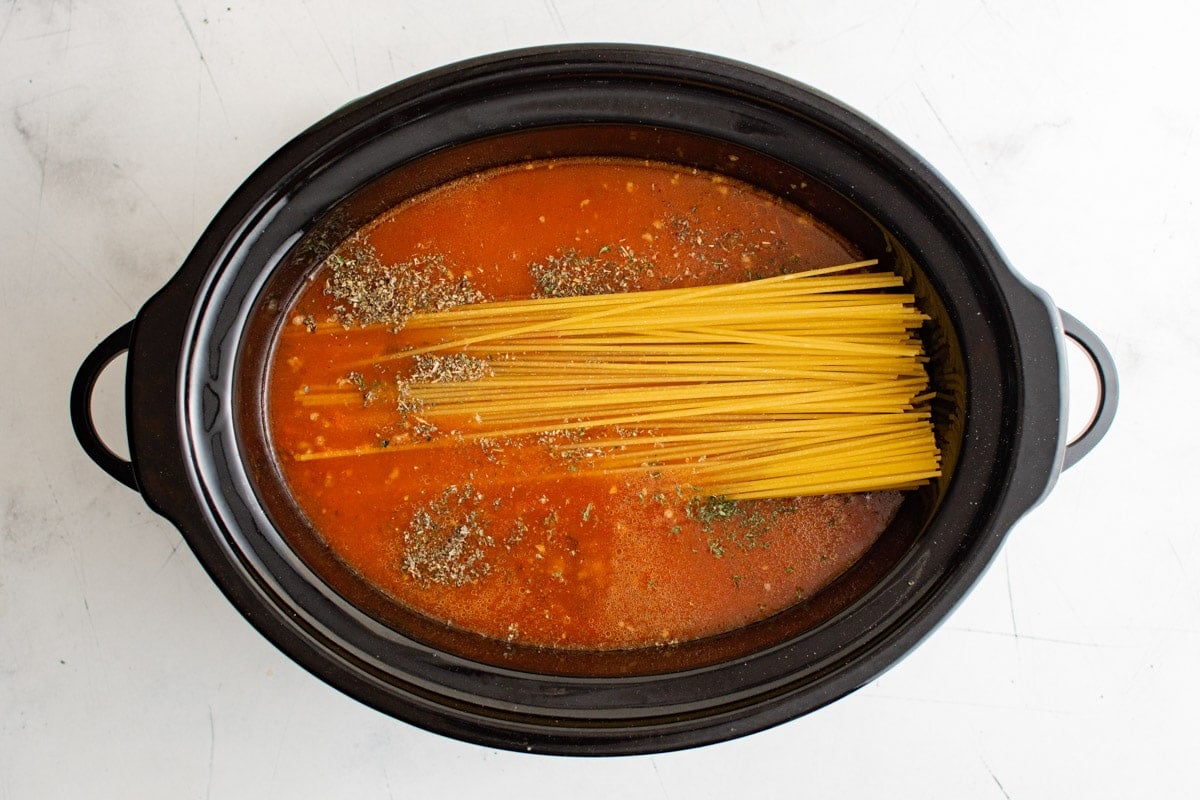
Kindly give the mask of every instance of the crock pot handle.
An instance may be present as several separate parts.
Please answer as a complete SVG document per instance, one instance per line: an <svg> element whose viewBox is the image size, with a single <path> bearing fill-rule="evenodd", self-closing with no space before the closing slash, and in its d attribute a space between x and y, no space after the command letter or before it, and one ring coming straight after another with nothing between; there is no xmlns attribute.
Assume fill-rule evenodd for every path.
<svg viewBox="0 0 1200 800"><path fill-rule="evenodd" d="M132 319L104 339L88 356L81 365L73 384L70 399L70 413L76 437L85 451L95 463L111 476L135 491L139 490L132 463L116 455L101 439L96 429L91 412L92 395L98 377L112 360L130 348L134 323Z"/></svg>
<svg viewBox="0 0 1200 800"><path fill-rule="evenodd" d="M1119 394L1116 366L1111 354L1095 333L1070 314L1059 309L1065 335L1077 343L1091 360L1096 372L1099 384L1097 405L1089 424L1081 434L1066 445L1063 469L1071 467L1095 447L1111 426L1115 415Z"/></svg>

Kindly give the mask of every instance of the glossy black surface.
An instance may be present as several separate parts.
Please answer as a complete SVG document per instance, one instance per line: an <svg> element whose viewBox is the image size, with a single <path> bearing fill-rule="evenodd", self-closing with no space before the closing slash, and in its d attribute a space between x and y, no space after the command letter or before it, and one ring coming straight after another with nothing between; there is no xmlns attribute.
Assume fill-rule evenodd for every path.
<svg viewBox="0 0 1200 800"><path fill-rule="evenodd" d="M293 659L346 693L400 719L458 738L509 749L576 754L653 753L741 736L814 710L868 682L903 656L942 620L984 571L1011 525L1049 490L1063 462L1061 330L1054 306L1012 272L974 215L924 162L860 115L795 82L728 61L686 52L626 46L572 47L508 53L453 66L389 87L337 112L288 144L251 176L220 212L174 279L142 309L133 328L128 381L130 443L137 483L149 504L177 525L210 575L250 622ZM804 609L707 644L686 657L646 650L603 662L480 649L400 626L321 577L281 535L263 500L271 493L271 466L254 443L255 414L246 412L267 343L253 313L257 304L281 301L290 272L301 271L356 223L401 195L499 161L577 152L620 154L645 146L657 157L730 171L845 225L847 234L906 270L936 319L927 336L948 402L939 424L954 469L951 478L913 502L903 525L828 594L828 609L809 619ZM732 147L745 158L720 163L719 155Z"/></svg>
<svg viewBox="0 0 1200 800"><path fill-rule="evenodd" d="M1067 312L1059 310L1064 335L1078 344L1089 358L1094 369L1098 383L1098 397L1092 417L1079 435L1067 444L1062 468L1067 469L1089 453L1106 434L1114 419L1118 403L1119 389L1115 361L1098 336L1089 328Z"/></svg>
<svg viewBox="0 0 1200 800"><path fill-rule="evenodd" d="M73 429L80 444L92 460L112 477L132 489L138 490L135 473L131 462L120 457L105 444L97 430L91 412L91 401L96 382L103 371L113 360L129 349L134 322L130 321L109 335L97 345L81 365L73 382L70 398L70 412Z"/></svg>

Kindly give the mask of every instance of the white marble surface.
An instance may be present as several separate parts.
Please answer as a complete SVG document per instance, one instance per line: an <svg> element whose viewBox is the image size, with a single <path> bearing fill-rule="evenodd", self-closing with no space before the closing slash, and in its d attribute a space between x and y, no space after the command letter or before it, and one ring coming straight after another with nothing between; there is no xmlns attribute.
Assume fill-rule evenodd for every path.
<svg viewBox="0 0 1200 800"><path fill-rule="evenodd" d="M726 798L754 789L770 797L1184 798L1200 796L1195 760L1200 750L1200 528L1191 501L1197 493L1195 399L1200 355L1200 265L1197 20L1191 4L1063 2L585 2L280 2L139 0L132 2L1 2L0 22L0 324L4 330L0 486L0 797L436 797L440 796ZM683 753L598 761L524 756L453 742L384 717L329 688L288 661L245 623L206 577L176 531L88 461L72 438L65 409L69 383L83 355L169 278L220 204L253 168L300 129L362 93L456 59L517 46L587 40L647 42L695 48L750 61L807 82L866 112L923 154L974 204L1018 269L1105 338L1121 367L1123 398L1116 425L1099 448L1063 477L1049 499L1016 526L995 565L947 623L911 656L870 686L821 712L746 739ZM121 374L113 369L102 382L97 412L111 437L121 436Z"/></svg>

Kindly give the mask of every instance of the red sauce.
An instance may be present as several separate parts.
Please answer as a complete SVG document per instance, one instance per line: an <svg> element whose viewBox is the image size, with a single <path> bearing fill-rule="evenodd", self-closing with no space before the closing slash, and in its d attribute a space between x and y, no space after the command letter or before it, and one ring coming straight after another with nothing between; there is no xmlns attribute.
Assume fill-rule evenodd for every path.
<svg viewBox="0 0 1200 800"><path fill-rule="evenodd" d="M566 648L619 648L678 642L721 632L776 613L818 591L857 560L879 536L900 503L897 493L733 502L696 496L684 479L652 470L608 476L580 470L549 448L546 435L492 443L442 436L435 446L308 460L296 456L401 441L417 433L395 406L395 363L370 360L408 345L403 329L347 323L346 300L330 295L328 262L288 310L268 374L268 418L272 445L296 503L335 554L367 581L411 610L495 639ZM431 190L382 215L341 248L342 255L371 251L383 265L439 263L451 278L488 300L527 298L538 292L627 291L730 281L856 260L852 247L803 212L742 183L673 165L616 160L579 159L536 163L484 173ZM320 387L352 388L351 398L319 405L303 399L320 393Z"/></svg>

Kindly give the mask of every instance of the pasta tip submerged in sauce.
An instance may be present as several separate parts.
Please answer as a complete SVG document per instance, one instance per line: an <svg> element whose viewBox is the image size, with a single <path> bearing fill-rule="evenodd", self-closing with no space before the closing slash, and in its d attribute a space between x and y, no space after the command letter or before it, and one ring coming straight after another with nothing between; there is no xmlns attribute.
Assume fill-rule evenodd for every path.
<svg viewBox="0 0 1200 800"><path fill-rule="evenodd" d="M708 496L676 464L600 469L604 456L564 411L562 428L490 437L477 430L481 419L433 419L432 402L412 394L410 381L432 384L480 381L499 366L492 356L420 353L409 358L408 373L398 374L395 356L425 343L413 316L480 303L537 297L573 298L735 282L845 263L857 257L848 244L800 210L734 180L672 165L612 159L565 159L494 170L450 183L410 199L370 223L337 249L288 309L267 376L268 426L280 467L296 503L334 554L378 590L419 613L488 637L546 647L605 649L667 644L707 636L761 619L813 595L856 561L877 539L901 503L900 491L738 500ZM661 435L661 426L612 424L604 430L609 438ZM492 381L493 409L509 388Z"/></svg>

